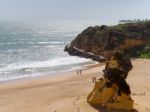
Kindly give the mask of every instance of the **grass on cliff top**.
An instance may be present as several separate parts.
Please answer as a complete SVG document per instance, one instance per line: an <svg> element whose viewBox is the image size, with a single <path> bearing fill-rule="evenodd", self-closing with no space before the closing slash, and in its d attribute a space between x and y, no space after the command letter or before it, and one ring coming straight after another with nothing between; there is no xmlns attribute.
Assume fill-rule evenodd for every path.
<svg viewBox="0 0 150 112"><path fill-rule="evenodd" d="M140 58L150 59L150 45L145 45L143 50L144 51L140 52Z"/></svg>
<svg viewBox="0 0 150 112"><path fill-rule="evenodd" d="M140 24L138 25L142 24L144 25L148 24L146 25L150 24L150 21L138 21L136 22L135 22L131 23L133 22L129 23L124 23L113 26L110 26L119 30L122 30L127 27L131 25L136 25Z"/></svg>
<svg viewBox="0 0 150 112"><path fill-rule="evenodd" d="M142 53L140 54L140 58L146 59L150 59L150 52L146 52L148 53Z"/></svg>

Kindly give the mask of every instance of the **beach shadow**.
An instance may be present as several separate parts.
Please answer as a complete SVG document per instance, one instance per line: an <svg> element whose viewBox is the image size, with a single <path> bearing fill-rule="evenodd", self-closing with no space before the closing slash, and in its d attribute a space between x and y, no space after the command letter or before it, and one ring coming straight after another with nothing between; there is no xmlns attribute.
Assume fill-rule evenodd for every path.
<svg viewBox="0 0 150 112"><path fill-rule="evenodd" d="M105 107L101 106L100 107L93 106L91 106L97 110L99 111L97 112L139 112L135 109L133 109L129 111L125 110L118 110L112 109L114 110L109 110Z"/></svg>

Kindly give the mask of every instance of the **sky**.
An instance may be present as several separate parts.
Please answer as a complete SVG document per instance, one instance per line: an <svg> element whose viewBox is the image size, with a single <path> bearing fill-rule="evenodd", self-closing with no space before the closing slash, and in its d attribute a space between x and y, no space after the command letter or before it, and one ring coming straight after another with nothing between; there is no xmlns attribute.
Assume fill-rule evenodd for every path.
<svg viewBox="0 0 150 112"><path fill-rule="evenodd" d="M5 20L9 21L10 20L16 20L14 21L25 20L47 21L58 20L80 20L87 21L91 20L110 21L117 21L121 19L150 19L150 0L0 0L0 19L1 21Z"/></svg>

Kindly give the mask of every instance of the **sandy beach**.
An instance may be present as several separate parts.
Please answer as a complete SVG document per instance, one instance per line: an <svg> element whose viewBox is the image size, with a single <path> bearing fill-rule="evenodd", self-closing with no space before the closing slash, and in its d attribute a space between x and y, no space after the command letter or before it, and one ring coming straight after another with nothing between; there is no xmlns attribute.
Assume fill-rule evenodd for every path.
<svg viewBox="0 0 150 112"><path fill-rule="evenodd" d="M82 74L77 74L76 71L72 72L62 73L61 75L53 76L40 76L36 78L24 79L16 80L14 81L4 82L0 84L0 112L108 112L105 110L97 110L92 107L87 103L86 102L86 98L88 94L93 88L94 85L92 81L92 77L97 77L97 79L101 77L102 77L102 71L104 67L104 65L98 66L88 68L90 69L82 70ZM150 60L146 59L133 59L132 62L134 67L133 69L129 74L127 81L131 87L132 95L135 104L134 107L138 112L150 112L150 70Z"/></svg>

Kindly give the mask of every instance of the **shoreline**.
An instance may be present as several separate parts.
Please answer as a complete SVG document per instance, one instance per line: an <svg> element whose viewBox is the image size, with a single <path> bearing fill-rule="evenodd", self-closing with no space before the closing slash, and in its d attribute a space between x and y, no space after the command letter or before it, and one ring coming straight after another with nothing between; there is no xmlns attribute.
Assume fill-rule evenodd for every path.
<svg viewBox="0 0 150 112"><path fill-rule="evenodd" d="M83 72L87 70L94 69L92 68L100 67L104 65L104 63L99 63L95 62L95 63L85 65L77 69L64 71L61 71L53 73L45 72L47 73L39 73L42 75L38 75L32 76L24 77L13 79L8 80L0 81L0 88L3 84L3 86L12 84L16 84L15 85L19 83L20 84L25 83L29 83L33 81L39 81L48 79L48 81L53 81L51 82L56 81L57 81L57 78L59 78L63 79L64 76L64 78L68 77L66 78L72 77L72 76L77 74L77 71L81 70Z"/></svg>
<svg viewBox="0 0 150 112"><path fill-rule="evenodd" d="M9 112L11 109L11 112L71 112L79 112L93 112L102 112L104 111L97 110L89 105L86 101L86 98L88 94L92 91L94 84L92 81L92 77L96 77L97 79L101 77L102 77L102 70L104 69L104 65L94 65L95 67L92 66L88 68L90 69L83 70L82 74L77 74L76 71L72 72L69 72L59 75L58 74L53 77L47 75L29 79L13 81L12 82L4 83L0 84L0 111L3 112ZM138 112L149 112L146 110L150 110L150 82L149 84L150 77L149 73L150 67L150 60L146 59L136 59L132 61L134 67L129 74L127 79L127 83L130 85L132 94L131 95L134 101L134 109L138 110Z"/></svg>
<svg viewBox="0 0 150 112"><path fill-rule="evenodd" d="M104 63L99 63L90 61L90 63L87 63L83 65L77 66L79 67L74 67L70 69L54 71L41 72L37 73L39 72L31 74L27 74L22 76L21 75L17 77L3 80L0 80L0 84L3 83L7 82L11 82L19 80L24 80L25 79L26 80L31 78L31 79L40 77L51 76L53 77L55 75L61 75L66 73L73 72L79 70L85 70L91 68L89 67L94 67L96 65L101 65Z"/></svg>

